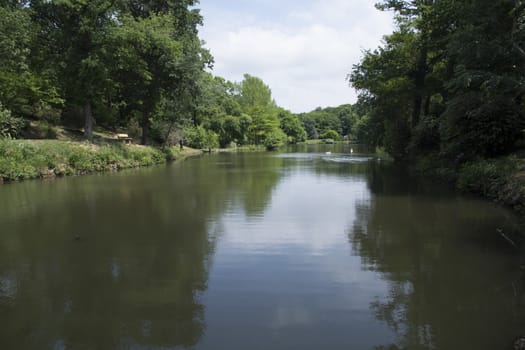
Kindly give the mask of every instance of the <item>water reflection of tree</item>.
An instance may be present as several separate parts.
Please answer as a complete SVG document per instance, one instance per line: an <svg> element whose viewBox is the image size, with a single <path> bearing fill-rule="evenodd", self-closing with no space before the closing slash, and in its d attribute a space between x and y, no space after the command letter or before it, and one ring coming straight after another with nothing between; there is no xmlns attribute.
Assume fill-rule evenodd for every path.
<svg viewBox="0 0 525 350"><path fill-rule="evenodd" d="M14 191L10 203L20 209L0 216L0 224L3 232L0 242L0 347L8 349L22 348L27 349L55 348L62 349L193 347L205 331L205 309L200 297L207 287L207 280L219 227L210 223L233 205L242 205L250 215L262 210L271 197L271 192L279 180L278 159L259 164L254 171L243 172L239 163L225 170L223 161L229 162L227 157L220 161L215 158L196 160L192 163L178 165L173 169L152 169L150 177L136 175L96 178L70 179L50 185L13 186L9 191Z"/></svg>
<svg viewBox="0 0 525 350"><path fill-rule="evenodd" d="M513 337L520 333L519 327L524 325L523 318L515 314L516 300L512 283L516 279L515 257L507 251L504 245L494 233L496 228L507 225L505 214L482 203L443 196L405 195L419 192L406 187L401 191L390 186L403 186L405 179L394 179L378 172L370 183L374 195L370 201L359 203L357 210L357 219L349 235L354 252L362 257L363 265L367 268L379 272L389 285L389 297L385 300L377 300L370 307L378 319L386 322L399 336L398 342L377 349L486 349L505 348Z"/></svg>

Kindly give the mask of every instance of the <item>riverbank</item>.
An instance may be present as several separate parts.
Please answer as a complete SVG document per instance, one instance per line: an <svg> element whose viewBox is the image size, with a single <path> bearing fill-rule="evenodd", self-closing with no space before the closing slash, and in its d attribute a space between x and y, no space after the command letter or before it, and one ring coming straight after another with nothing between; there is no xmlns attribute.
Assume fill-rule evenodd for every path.
<svg viewBox="0 0 525 350"><path fill-rule="evenodd" d="M430 157L419 159L415 162L415 170L420 175L433 177L450 183L456 187L460 192L473 194L481 196L513 209L521 214L525 214L525 158L517 154L491 159L483 159L459 163L455 163L445 159L440 159L437 157Z"/></svg>
<svg viewBox="0 0 525 350"><path fill-rule="evenodd" d="M201 155L202 151L186 147L182 150L177 146L162 149L146 146L132 144L128 145L117 143L111 144L107 143L95 144L84 142L49 140L0 140L0 183L41 178L48 178L108 171L116 171L124 169L150 166L184 159L192 156Z"/></svg>

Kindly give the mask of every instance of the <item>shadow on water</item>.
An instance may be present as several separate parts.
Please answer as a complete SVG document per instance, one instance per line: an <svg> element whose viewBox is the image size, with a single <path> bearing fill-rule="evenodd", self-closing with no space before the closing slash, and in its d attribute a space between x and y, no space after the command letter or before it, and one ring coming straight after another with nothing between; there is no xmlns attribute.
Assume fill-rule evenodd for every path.
<svg viewBox="0 0 525 350"><path fill-rule="evenodd" d="M357 206L357 219L349 230L348 237L354 254L360 256L364 268L379 272L389 286L389 298L372 302L370 307L376 318L387 323L397 333L398 341L394 344L376 347L378 349L511 349L512 339L523 333L525 324L524 308L525 304L524 275L519 265L519 252L498 234L496 230L512 231L520 228L519 220L511 213L490 203L471 198L456 196L445 188L433 187L410 178L403 170L391 165L371 165L368 184L373 195L370 200L360 202Z"/></svg>
<svg viewBox="0 0 525 350"><path fill-rule="evenodd" d="M242 156L233 164L230 156L205 157L176 165L114 175L92 176L65 179L48 183L35 181L0 187L0 349L146 349L182 347L187 348L196 345L206 329L205 306L201 299L206 288L215 245L221 230L213 221L231 207L242 206L249 215L260 215L271 198L271 193L281 177L279 170L282 161L278 159Z"/></svg>

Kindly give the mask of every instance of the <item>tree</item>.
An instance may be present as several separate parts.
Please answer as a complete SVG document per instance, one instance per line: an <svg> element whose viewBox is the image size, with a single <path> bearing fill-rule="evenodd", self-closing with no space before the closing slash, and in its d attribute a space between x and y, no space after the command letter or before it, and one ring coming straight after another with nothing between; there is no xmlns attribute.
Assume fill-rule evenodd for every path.
<svg viewBox="0 0 525 350"><path fill-rule="evenodd" d="M521 131L525 125L524 121L523 106L525 66L521 53L523 41L523 7L514 2L477 0L471 3L466 3L457 9L463 14L458 21L456 30L451 36L448 52L450 60L454 62L454 69L447 86L450 95L441 125L443 148L446 152L456 154L461 153L471 157L476 155L493 156L504 154L512 150L516 142L522 135Z"/></svg>
<svg viewBox="0 0 525 350"><path fill-rule="evenodd" d="M249 140L256 144L265 144L267 138L271 136L272 140L281 140L282 131L279 129L280 123L277 113L277 107L271 96L271 89L259 78L245 74L242 82L238 84L237 88L239 92L238 99L242 112L252 117L252 122L249 129Z"/></svg>
<svg viewBox="0 0 525 350"><path fill-rule="evenodd" d="M198 124L202 123L206 128L212 130L219 135L219 142L221 147L226 147L232 142L239 143L243 143L246 135L242 127L241 114L241 108L235 96L235 84L220 77L214 77L209 73L203 73L199 82L200 87L199 92L197 108L194 120L194 124Z"/></svg>
<svg viewBox="0 0 525 350"><path fill-rule="evenodd" d="M45 69L46 65L38 64L39 52L37 43L39 26L31 18L32 10L20 1L11 1L0 5L0 33L3 33L0 37L0 102L15 114L21 116L30 116L41 117L43 113L49 113L53 107L60 107L64 101L59 96L57 87L53 77L48 74Z"/></svg>
<svg viewBox="0 0 525 350"><path fill-rule="evenodd" d="M300 121L298 117L290 112L281 108L278 113L280 121L280 128L287 136L289 143L295 143L305 141L307 136L306 132L302 126Z"/></svg>
<svg viewBox="0 0 525 350"><path fill-rule="evenodd" d="M354 68L348 79L360 91L359 104L366 107L367 124L360 123L361 132L365 127L371 129L366 134L379 136L371 138L376 145L384 145L389 153L398 158L440 152L455 160L460 154L463 159L501 155L512 151L518 139L524 136L520 131L524 126L523 105L525 66L523 62L525 36L523 28L525 7L521 2L477 0L469 2L418 0L385 0L377 6L383 10L395 10L398 27L394 33L385 37L385 44L376 50L366 52L362 61Z"/></svg>
<svg viewBox="0 0 525 350"><path fill-rule="evenodd" d="M173 16L166 14L159 15L154 14L145 18L134 18L130 16L122 16L122 25L115 29L115 41L123 44L117 57L121 57L118 74L119 78L121 99L128 102L126 109L130 111L136 110L141 114L142 140L143 144L147 143L149 137L150 119L153 113L160 103L163 92L174 88L176 69L182 60L183 52L182 43L173 39Z"/></svg>
<svg viewBox="0 0 525 350"><path fill-rule="evenodd" d="M44 48L47 56L57 66L57 74L66 98L67 104L71 105L82 106L85 120L85 135L90 141L93 136L93 106L100 103L113 94L115 86L110 73L111 63L109 51L112 28L116 25L115 14L115 1L105 0L71 0L53 1L37 0L32 2L32 8L35 12L35 18L41 24L40 41L46 36L47 44Z"/></svg>
<svg viewBox="0 0 525 350"><path fill-rule="evenodd" d="M340 136L337 132L338 131L332 130L327 130L320 136L324 139L328 139L337 140L341 137Z"/></svg>
<svg viewBox="0 0 525 350"><path fill-rule="evenodd" d="M354 126L357 120L357 116L352 113L350 105L342 105L337 107L331 107L323 108L319 107L314 110L307 113L302 113L298 115L303 127L307 133L309 139L318 139L320 135L329 130L334 130L340 135L347 135Z"/></svg>
<svg viewBox="0 0 525 350"><path fill-rule="evenodd" d="M353 86L360 92L359 102L361 106L367 105L368 126L375 129L367 133L374 136L369 139L377 146L384 146L389 153L396 158L404 158L408 157L413 134L419 133L418 128L434 124L426 122L420 125L421 119L436 118L431 106L434 96L445 96L445 79L447 72L446 48L449 33L455 20L449 1L416 0L412 1L394 0L385 0L377 6L382 10L392 10L396 12L397 29L390 35L384 37L384 45L373 51L366 51L364 57L360 63L354 66L352 73L348 77Z"/></svg>
<svg viewBox="0 0 525 350"><path fill-rule="evenodd" d="M157 110L162 99L167 99L174 108L167 114L156 114L173 126L181 114L189 113L195 116L199 91L198 81L204 68L211 65L212 59L208 51L204 49L198 35L197 26L203 23L198 10L190 9L197 1L181 0L162 1L158 0L142 1L127 0L121 6L126 14L121 19L122 25L118 29L118 41L127 44L122 49L123 60L119 75L122 99L129 102L125 109L138 111L141 115L142 143L147 143L149 136L149 128L153 113Z"/></svg>

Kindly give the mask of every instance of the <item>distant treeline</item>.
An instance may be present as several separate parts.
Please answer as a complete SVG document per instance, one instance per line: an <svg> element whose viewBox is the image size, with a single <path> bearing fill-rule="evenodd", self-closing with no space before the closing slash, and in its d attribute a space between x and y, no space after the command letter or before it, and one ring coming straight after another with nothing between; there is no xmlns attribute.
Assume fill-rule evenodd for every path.
<svg viewBox="0 0 525 350"><path fill-rule="evenodd" d="M393 33L384 37L383 45L374 50L366 51L361 62L354 67L348 77L351 84L360 92L358 102L353 106L361 117L362 130L361 139L372 145L385 147L390 154L397 158L438 156L445 159L456 161L505 155L515 151L523 138L524 118L525 70L525 3L521 1L497 0L458 1L454 0L383 0L376 6L381 10L394 11L397 27Z"/></svg>

